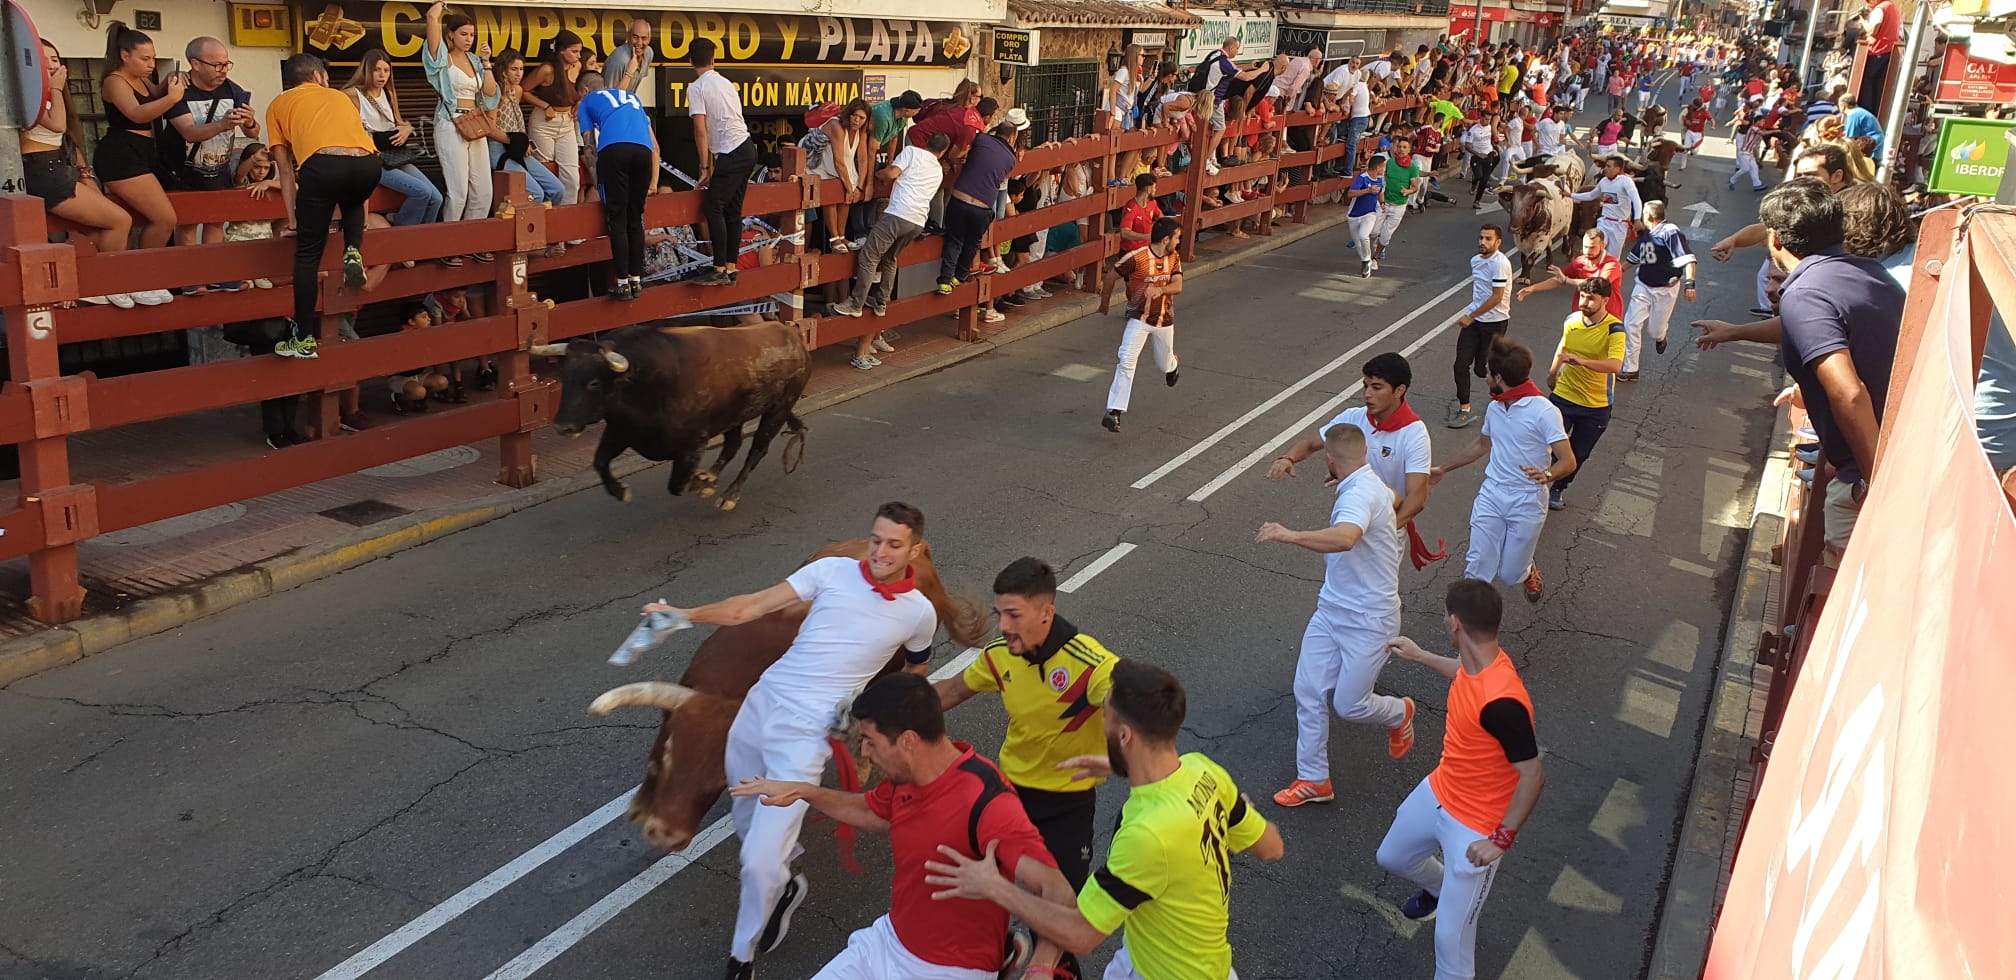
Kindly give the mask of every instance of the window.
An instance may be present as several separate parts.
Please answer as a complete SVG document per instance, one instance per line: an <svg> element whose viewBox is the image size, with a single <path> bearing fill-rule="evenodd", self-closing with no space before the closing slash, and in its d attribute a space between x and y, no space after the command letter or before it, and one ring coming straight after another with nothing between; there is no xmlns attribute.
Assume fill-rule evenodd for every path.
<svg viewBox="0 0 2016 980"><path fill-rule="evenodd" d="M1015 104L1028 109L1032 125L1023 145L1031 146L1090 134L1100 102L1100 87L1103 80L1103 67L1099 61L1064 61L1019 68L1017 72Z"/></svg>
<svg viewBox="0 0 2016 980"><path fill-rule="evenodd" d="M96 145L106 126L99 79L106 63L100 58L64 58L64 63L69 72L68 83L71 110L75 113L73 130L87 160L92 159Z"/></svg>

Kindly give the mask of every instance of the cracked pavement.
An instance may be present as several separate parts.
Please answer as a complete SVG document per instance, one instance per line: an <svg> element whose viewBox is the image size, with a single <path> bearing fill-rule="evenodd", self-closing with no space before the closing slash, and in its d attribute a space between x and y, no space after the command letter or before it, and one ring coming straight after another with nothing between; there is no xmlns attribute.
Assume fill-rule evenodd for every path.
<svg viewBox="0 0 2016 980"><path fill-rule="evenodd" d="M1447 207L1412 219L1378 279L1337 275L1351 260L1336 230L1192 282L1179 305L1182 384L1171 391L1143 371L1123 436L1098 428L1118 319L1092 317L813 416L805 464L790 476L766 462L734 514L661 492L657 474L638 476L636 503L622 506L594 488L0 690L0 979L313 978L636 784L657 718L641 711L591 719L585 705L605 688L680 671L699 638L683 633L630 669L603 663L645 600L702 601L771 584L820 544L861 533L875 504L897 498L921 505L947 583L977 598L1007 560L1034 553L1070 574L1124 540L1138 548L1061 604L1067 616L1118 652L1171 666L1191 690L1184 746L1218 758L1286 835L1288 861L1237 864L1233 936L1242 977L1429 976L1432 930L1398 917L1410 889L1372 862L1391 813L1438 754L1446 685L1425 669L1389 664L1381 689L1417 698L1424 721L1412 756L1388 760L1380 733L1332 725L1337 803L1283 812L1265 800L1292 776L1292 661L1322 573L1315 555L1251 540L1262 520L1314 527L1329 496L1313 478L1268 483L1260 465L1200 504L1183 498L1283 427L1358 379L1353 366L1320 380L1143 492L1128 484L1462 276L1477 220ZM1621 387L1618 416L1541 540L1549 593L1537 607L1511 598L1504 641L1532 689L1551 778L1538 812L1500 875L1479 927L1480 977L1615 979L1642 972L1694 759L1769 414L1766 351L1695 353L1684 342L1689 317L1742 318L1754 264L1704 267L1704 301L1676 314L1674 352L1648 356L1642 383ZM375 970L372 978L481 978L641 871L655 859L619 819ZM720 846L560 957L545 977L717 977L734 909L737 857ZM804 861L813 891L766 977L806 977L887 905L887 843L860 835L861 878L840 870L829 823L808 823ZM1420 528L1447 541L1452 560L1403 574L1405 630L1443 651L1440 593L1459 573L1480 465L1437 487ZM1414 404L1431 420L1450 396L1448 333L1415 356ZM1516 306L1512 336L1548 352L1567 304L1557 291ZM954 734L992 753L1004 728L997 702L980 697L953 716ZM1460 307L1460 295L1389 341L1396 350ZM1435 453L1444 459L1476 436L1434 427ZM1099 826L1109 827L1124 793L1107 787ZM1091 381L1070 381L1067 364L1100 369Z"/></svg>

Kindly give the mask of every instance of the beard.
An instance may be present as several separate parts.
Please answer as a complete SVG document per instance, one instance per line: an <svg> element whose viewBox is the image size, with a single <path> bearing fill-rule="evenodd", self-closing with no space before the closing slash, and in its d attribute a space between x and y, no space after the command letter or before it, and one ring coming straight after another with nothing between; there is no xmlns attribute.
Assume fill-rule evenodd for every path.
<svg viewBox="0 0 2016 980"><path fill-rule="evenodd" d="M1109 732L1106 737L1109 763L1113 774L1117 777L1124 779L1128 776L1128 767L1117 738Z"/></svg>

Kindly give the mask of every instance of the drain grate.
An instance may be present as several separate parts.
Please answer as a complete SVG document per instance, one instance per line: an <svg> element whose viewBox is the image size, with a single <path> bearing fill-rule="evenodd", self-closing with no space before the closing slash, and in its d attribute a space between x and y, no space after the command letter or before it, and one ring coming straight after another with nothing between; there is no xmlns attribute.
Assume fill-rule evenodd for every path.
<svg viewBox="0 0 2016 980"><path fill-rule="evenodd" d="M364 500L318 512L322 516L358 527L362 527L411 513L409 509L377 500Z"/></svg>

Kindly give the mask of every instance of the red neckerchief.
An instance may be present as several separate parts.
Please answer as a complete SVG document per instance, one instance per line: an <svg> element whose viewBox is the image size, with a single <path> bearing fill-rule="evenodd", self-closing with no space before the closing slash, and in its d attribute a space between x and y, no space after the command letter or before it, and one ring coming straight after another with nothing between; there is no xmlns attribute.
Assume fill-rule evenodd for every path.
<svg viewBox="0 0 2016 980"><path fill-rule="evenodd" d="M903 578L893 583L883 583L877 580L870 571L868 562L864 560L859 563L861 574L875 592L888 601L895 601L900 594L913 591L916 586L915 570L907 566Z"/></svg>
<svg viewBox="0 0 2016 980"><path fill-rule="evenodd" d="M1373 417L1368 407L1367 418L1376 432L1392 432L1397 431L1412 423L1420 421L1419 417L1407 402L1403 401L1400 406L1383 419Z"/></svg>
<svg viewBox="0 0 2016 980"><path fill-rule="evenodd" d="M1545 397L1545 394L1530 378L1519 385L1502 392L1494 392L1491 396L1493 400L1509 405L1518 400L1530 397Z"/></svg>

